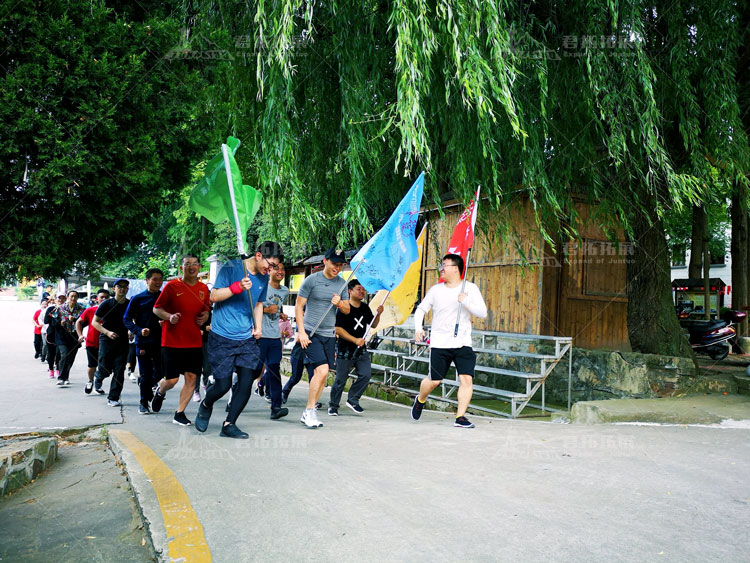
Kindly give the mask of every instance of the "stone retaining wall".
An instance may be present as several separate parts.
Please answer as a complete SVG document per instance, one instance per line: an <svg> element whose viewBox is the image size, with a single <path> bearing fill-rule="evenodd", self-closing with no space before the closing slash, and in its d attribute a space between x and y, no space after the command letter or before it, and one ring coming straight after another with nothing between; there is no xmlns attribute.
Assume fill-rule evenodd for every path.
<svg viewBox="0 0 750 563"><path fill-rule="evenodd" d="M43 437L10 442L0 446L0 495L8 494L26 485L48 468L57 460L58 445L57 438L51 437Z"/></svg>

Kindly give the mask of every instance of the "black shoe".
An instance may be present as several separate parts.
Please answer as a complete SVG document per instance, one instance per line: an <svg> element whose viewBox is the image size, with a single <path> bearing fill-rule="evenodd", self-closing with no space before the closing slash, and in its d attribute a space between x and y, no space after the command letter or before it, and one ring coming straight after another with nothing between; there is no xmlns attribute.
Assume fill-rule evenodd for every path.
<svg viewBox="0 0 750 563"><path fill-rule="evenodd" d="M466 428L473 428L476 426L468 420L465 416L460 416L455 419L454 424L455 427Z"/></svg>
<svg viewBox="0 0 750 563"><path fill-rule="evenodd" d="M423 408L425 403L419 403L418 396L414 398L414 403L411 410L411 415L413 420L419 420L421 416Z"/></svg>
<svg viewBox="0 0 750 563"><path fill-rule="evenodd" d="M282 394L282 404L286 404L288 399L288 395L283 393Z"/></svg>
<svg viewBox="0 0 750 563"><path fill-rule="evenodd" d="M259 384L256 388L255 394L259 396L260 397L264 397L265 395L265 391L264 386L260 385Z"/></svg>
<svg viewBox="0 0 750 563"><path fill-rule="evenodd" d="M318 402L317 402L315 406L316 411L317 410L319 410L323 407L322 403Z"/></svg>
<svg viewBox="0 0 750 563"><path fill-rule="evenodd" d="M144 415L148 415L152 413L148 407L149 406L143 406L145 405L141 404L139 406L139 414Z"/></svg>
<svg viewBox="0 0 750 563"><path fill-rule="evenodd" d="M93 382L89 381L85 384L85 386L84 390L85 394L89 394L92 392L93 386Z"/></svg>
<svg viewBox="0 0 750 563"><path fill-rule="evenodd" d="M97 394L102 395L106 394L105 393L105 392L102 388L102 381L99 379L95 377L94 380L94 390Z"/></svg>
<svg viewBox="0 0 750 563"><path fill-rule="evenodd" d="M188 426L193 423L185 416L184 412L175 412L175 414L172 423L183 426Z"/></svg>
<svg viewBox="0 0 750 563"><path fill-rule="evenodd" d="M338 409L334 407L329 407L327 413L330 416L338 416Z"/></svg>
<svg viewBox="0 0 750 563"><path fill-rule="evenodd" d="M205 406L203 400L199 405L198 410L195 421L195 428L200 432L205 432L208 426L209 421L212 413L212 407L210 408Z"/></svg>
<svg viewBox="0 0 750 563"><path fill-rule="evenodd" d="M160 412L165 397L157 391L155 394L151 404L151 408L154 413Z"/></svg>
<svg viewBox="0 0 750 563"><path fill-rule="evenodd" d="M39 357L39 355L37 354L35 354L34 359L38 359Z"/></svg>
<svg viewBox="0 0 750 563"><path fill-rule="evenodd" d="M223 425L219 436L241 439L245 439L250 438L248 434L242 431L234 424L230 423L230 424Z"/></svg>
<svg viewBox="0 0 750 563"><path fill-rule="evenodd" d="M271 416L270 414L270 419L274 420L279 419L288 415L288 409L284 407L276 409L272 409Z"/></svg>
<svg viewBox="0 0 750 563"><path fill-rule="evenodd" d="M359 404L354 404L350 402L347 399L346 404L347 406L356 413L361 414L365 411L364 410Z"/></svg>

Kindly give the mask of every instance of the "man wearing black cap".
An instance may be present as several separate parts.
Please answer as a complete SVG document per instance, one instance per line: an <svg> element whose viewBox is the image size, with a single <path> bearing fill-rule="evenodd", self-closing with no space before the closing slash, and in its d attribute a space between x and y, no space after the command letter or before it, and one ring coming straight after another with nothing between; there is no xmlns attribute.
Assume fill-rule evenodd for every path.
<svg viewBox="0 0 750 563"><path fill-rule="evenodd" d="M129 280L121 278L114 282L114 297L101 302L90 325L100 332L98 367L94 380L94 390L99 394L105 393L102 387L102 380L109 376L113 375L108 396L108 405L114 407L122 406L120 399L123 386L125 367L129 350L128 333L123 321L123 317L129 304L129 300L126 296L129 288Z"/></svg>
<svg viewBox="0 0 750 563"><path fill-rule="evenodd" d="M314 370L309 386L308 400L301 422L309 428L317 428L323 426L317 418L316 405L324 388L329 369L334 369L335 359L335 323L337 310L347 315L350 311L347 282L338 275L346 264L346 259L342 250L332 248L326 254L323 261L324 269L305 278L300 288L295 306L295 313L300 344L305 351L305 363Z"/></svg>

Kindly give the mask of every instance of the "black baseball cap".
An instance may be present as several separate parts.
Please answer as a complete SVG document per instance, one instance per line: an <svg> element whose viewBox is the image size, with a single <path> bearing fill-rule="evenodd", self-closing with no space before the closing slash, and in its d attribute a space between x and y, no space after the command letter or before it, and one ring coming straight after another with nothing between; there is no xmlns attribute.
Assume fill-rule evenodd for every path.
<svg viewBox="0 0 750 563"><path fill-rule="evenodd" d="M325 259L326 259L334 263L345 263L347 262L344 251L340 249L334 248L329 249L325 255Z"/></svg>
<svg viewBox="0 0 750 563"><path fill-rule="evenodd" d="M118 285L119 284L123 284L123 283L128 286L129 286L129 280L125 278L119 278L114 282L113 287Z"/></svg>

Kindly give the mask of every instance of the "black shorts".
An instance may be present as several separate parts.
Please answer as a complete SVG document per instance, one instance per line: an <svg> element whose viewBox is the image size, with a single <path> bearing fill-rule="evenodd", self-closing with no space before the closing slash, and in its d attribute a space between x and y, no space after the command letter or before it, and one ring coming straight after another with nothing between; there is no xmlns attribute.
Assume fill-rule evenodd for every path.
<svg viewBox="0 0 750 563"><path fill-rule="evenodd" d="M259 358L259 349L256 338L252 337L242 340L234 340L223 337L213 332L209 332L207 347L208 360L215 379L221 379L232 376L236 369L240 367L255 369Z"/></svg>
<svg viewBox="0 0 750 563"><path fill-rule="evenodd" d="M436 348L432 348L430 352L430 380L440 380L444 379L451 364L455 365L458 374L463 375L469 375L473 377L476 361L476 356L472 348L468 346L448 349Z"/></svg>
<svg viewBox="0 0 750 563"><path fill-rule="evenodd" d="M304 363L313 370L322 365L328 364L330 370L335 369L335 338L321 336L314 334L309 345L305 350L305 358Z"/></svg>
<svg viewBox="0 0 750 563"><path fill-rule="evenodd" d="M88 347L87 345L86 349L88 362L88 368L98 368L98 363L99 347Z"/></svg>
<svg viewBox="0 0 750 563"><path fill-rule="evenodd" d="M164 379L170 380L179 378L180 374L190 373L197 374L201 373L203 358L203 354L202 347L194 348L177 348L163 347L161 353Z"/></svg>

